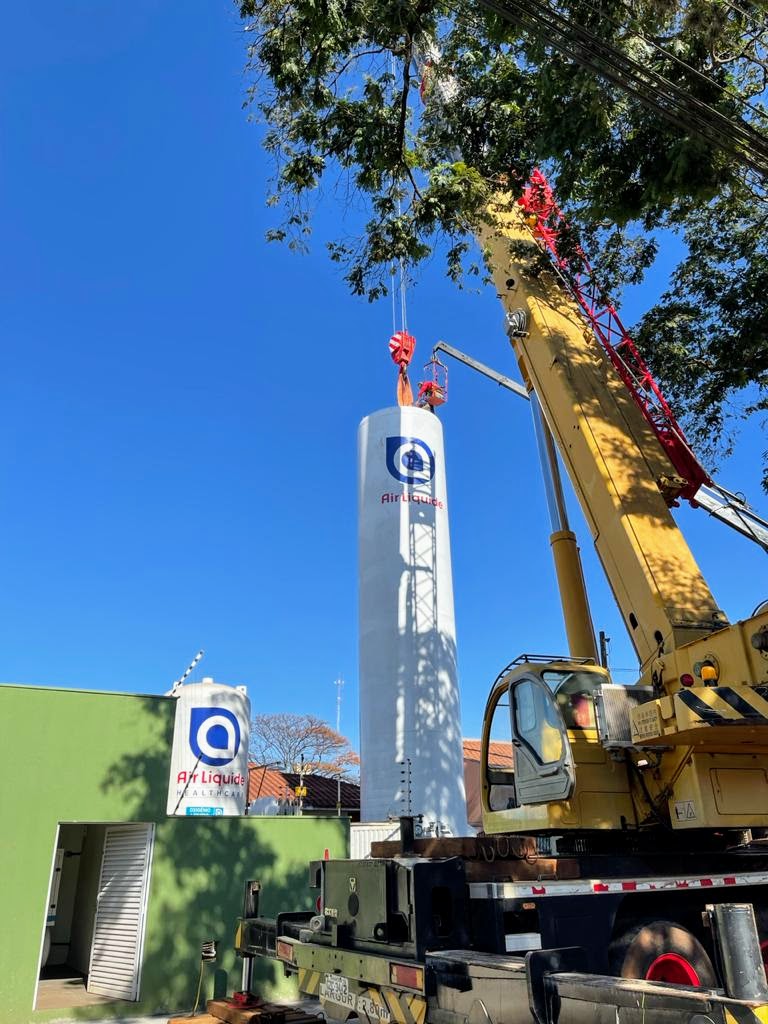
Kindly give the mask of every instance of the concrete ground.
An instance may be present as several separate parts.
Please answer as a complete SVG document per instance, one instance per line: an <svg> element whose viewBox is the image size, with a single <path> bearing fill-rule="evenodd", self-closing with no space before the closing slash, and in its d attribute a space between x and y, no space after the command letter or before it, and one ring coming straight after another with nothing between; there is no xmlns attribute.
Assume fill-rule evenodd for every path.
<svg viewBox="0 0 768 1024"><path fill-rule="evenodd" d="M65 1010L71 1008L109 1003L111 998L86 992L84 975L67 966L44 967L43 974L38 983L35 1005L35 1010Z"/></svg>

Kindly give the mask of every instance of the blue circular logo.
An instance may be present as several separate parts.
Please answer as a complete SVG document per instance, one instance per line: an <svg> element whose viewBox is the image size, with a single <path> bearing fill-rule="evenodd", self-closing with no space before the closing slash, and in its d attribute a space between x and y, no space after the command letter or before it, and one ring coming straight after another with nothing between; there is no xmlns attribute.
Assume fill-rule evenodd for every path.
<svg viewBox="0 0 768 1024"><path fill-rule="evenodd" d="M204 764L213 767L221 767L231 762L237 755L240 745L240 725L235 715L225 708L194 707L190 711L190 725L189 740L190 748L195 758Z"/></svg>
<svg viewBox="0 0 768 1024"><path fill-rule="evenodd" d="M398 436L386 437L386 464L388 472L399 482L413 485L429 483L433 478L435 470L435 461L434 454L426 443L419 438Z"/></svg>

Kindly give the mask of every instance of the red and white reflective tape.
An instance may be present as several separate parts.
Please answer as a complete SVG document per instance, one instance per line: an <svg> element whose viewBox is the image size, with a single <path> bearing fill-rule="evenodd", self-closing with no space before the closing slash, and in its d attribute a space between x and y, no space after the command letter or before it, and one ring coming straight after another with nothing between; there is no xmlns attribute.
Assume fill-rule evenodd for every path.
<svg viewBox="0 0 768 1024"><path fill-rule="evenodd" d="M543 897L586 895L614 893L668 891L748 886L768 884L768 873L762 872L677 878L673 877L655 877L639 879L582 879L525 883L507 882L469 883L470 899L527 899Z"/></svg>

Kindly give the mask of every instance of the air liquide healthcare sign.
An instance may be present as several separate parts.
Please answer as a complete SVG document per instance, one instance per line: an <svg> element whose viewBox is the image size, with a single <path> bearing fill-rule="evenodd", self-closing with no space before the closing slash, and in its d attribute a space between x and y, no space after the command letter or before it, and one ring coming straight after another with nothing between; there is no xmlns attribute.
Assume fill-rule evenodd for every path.
<svg viewBox="0 0 768 1024"><path fill-rule="evenodd" d="M250 704L244 687L232 687L211 682L181 686L177 700L168 794L167 814L171 816L239 816L245 814L248 782L247 762Z"/></svg>

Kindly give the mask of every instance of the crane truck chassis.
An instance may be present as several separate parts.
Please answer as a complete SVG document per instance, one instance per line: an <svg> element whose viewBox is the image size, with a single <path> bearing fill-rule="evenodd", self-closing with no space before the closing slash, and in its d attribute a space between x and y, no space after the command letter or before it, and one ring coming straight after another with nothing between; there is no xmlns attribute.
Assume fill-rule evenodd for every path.
<svg viewBox="0 0 768 1024"><path fill-rule="evenodd" d="M768 941L768 842L753 839L728 850L713 835L694 846L684 842L660 852L628 843L624 855L602 853L582 839L561 852L556 841L544 837L494 836L460 839L413 839L413 819L401 819L401 841L374 845L373 859L316 861L309 866L309 883L316 895L316 911L280 913L276 919L259 917L259 882L249 882L234 946L244 961L244 987L249 988L253 957L271 957L297 978L301 995L318 998L327 1019L342 1022L356 1018L363 1024L647 1024L664 1021L691 1024L751 1024L768 1021L768 993L760 943Z"/></svg>

